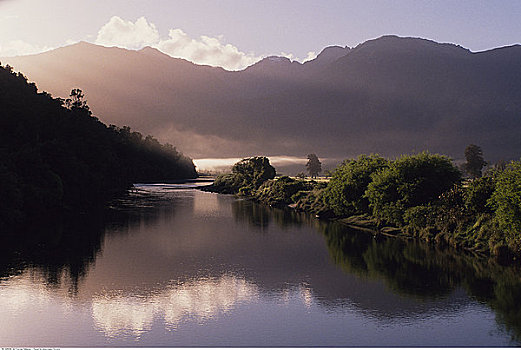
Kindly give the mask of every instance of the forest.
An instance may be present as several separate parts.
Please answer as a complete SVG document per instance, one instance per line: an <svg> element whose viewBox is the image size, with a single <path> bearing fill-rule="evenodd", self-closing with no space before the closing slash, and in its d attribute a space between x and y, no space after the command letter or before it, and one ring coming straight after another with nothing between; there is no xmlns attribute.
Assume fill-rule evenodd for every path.
<svg viewBox="0 0 521 350"><path fill-rule="evenodd" d="M275 177L276 172L266 157L246 158L234 165L231 174L221 175L205 190L222 193L229 193L247 197L270 206L281 207L289 206L298 210L312 213L320 218L334 220L347 225L365 229L373 233L405 238L417 238L440 245L448 245L486 255L492 255L505 262L515 260L521 256L521 161L513 161L508 164L497 164L482 175L481 170L466 178L447 156L423 152L418 154L404 155L392 160L376 155L361 155L355 159L347 159L336 168L328 183L295 179L287 176Z"/></svg>
<svg viewBox="0 0 521 350"><path fill-rule="evenodd" d="M11 228L35 219L49 217L56 213L67 212L84 212L101 207L114 196L128 190L135 182L166 181L198 177L193 162L170 144L161 144L152 136L144 136L128 127L107 126L91 113L81 89L73 89L69 99L54 98L46 92L39 92L34 83L29 83L23 74L14 72L11 66L0 66L0 227Z"/></svg>

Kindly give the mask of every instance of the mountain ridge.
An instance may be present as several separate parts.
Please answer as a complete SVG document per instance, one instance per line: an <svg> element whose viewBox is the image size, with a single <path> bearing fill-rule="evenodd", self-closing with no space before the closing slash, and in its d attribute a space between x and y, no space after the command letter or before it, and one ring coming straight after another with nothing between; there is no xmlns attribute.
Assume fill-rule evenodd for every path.
<svg viewBox="0 0 521 350"><path fill-rule="evenodd" d="M145 48L138 51L81 44L68 51L54 51L32 56L0 59L24 73L42 89L63 97L73 88L82 87L95 114L106 123L127 124L134 129L155 135L163 142L176 143L192 157L239 157L255 154L287 154L297 156L313 152L325 157L353 157L360 153L378 153L390 157L414 151L429 150L461 158L466 144L480 144L489 160L519 158L521 151L521 93L521 45L514 45L475 53L456 44L438 43L428 39L385 36L352 47L328 46L314 59L303 64L279 57L266 58L241 71L227 71L221 68L197 65L185 60L170 57L153 48Z"/></svg>

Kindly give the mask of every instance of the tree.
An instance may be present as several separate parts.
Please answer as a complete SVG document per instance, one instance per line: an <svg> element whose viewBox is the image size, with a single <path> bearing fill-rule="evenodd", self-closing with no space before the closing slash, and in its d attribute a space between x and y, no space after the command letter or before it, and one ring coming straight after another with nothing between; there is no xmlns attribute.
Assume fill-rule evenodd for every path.
<svg viewBox="0 0 521 350"><path fill-rule="evenodd" d="M316 178L318 175L322 170L321 163L316 155L317 154L308 154L307 158L308 160L307 164L306 165L307 170L311 177L312 178Z"/></svg>
<svg viewBox="0 0 521 350"><path fill-rule="evenodd" d="M401 226L403 222L403 215L407 209L418 206L422 206L438 199L440 195L449 190L461 180L461 174L448 157L423 153L411 156L403 156L390 164L388 168L384 168L371 175L372 181L368 186L365 196L368 200L374 216L381 222L385 222Z"/></svg>
<svg viewBox="0 0 521 350"><path fill-rule="evenodd" d="M466 163L464 164L464 168L467 174L473 178L477 178L482 176L482 168L488 163L483 160L483 153L480 147L476 145L471 144L466 147L465 152Z"/></svg>
<svg viewBox="0 0 521 350"><path fill-rule="evenodd" d="M72 89L69 98L65 100L65 107L72 110L73 109L79 109L87 111L89 111L89 107L86 100L84 100L85 96L82 90L80 89Z"/></svg>
<svg viewBox="0 0 521 350"><path fill-rule="evenodd" d="M273 179L275 176L276 172L274 167L270 165L269 159L266 157L252 157L250 158L246 158L236 163L232 168L232 173L218 176L215 180L213 186L213 190L220 193L238 194L248 196L253 194L266 180Z"/></svg>
<svg viewBox="0 0 521 350"><path fill-rule="evenodd" d="M358 159L346 160L335 170L324 192L324 201L334 212L337 216L349 216L368 212L369 204L368 200L363 196L371 180L371 175L378 170L389 167L389 162L383 158L377 155L360 155Z"/></svg>

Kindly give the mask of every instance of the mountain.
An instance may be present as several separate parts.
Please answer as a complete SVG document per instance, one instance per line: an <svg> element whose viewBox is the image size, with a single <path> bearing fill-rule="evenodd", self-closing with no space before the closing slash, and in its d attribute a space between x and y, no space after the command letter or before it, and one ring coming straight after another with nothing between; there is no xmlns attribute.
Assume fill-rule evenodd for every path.
<svg viewBox="0 0 521 350"><path fill-rule="evenodd" d="M94 114L107 123L126 125L190 151L189 155L196 158L225 157L239 157L256 154L304 156L315 152L319 157L344 158L374 151L388 157L423 150L447 154L455 158L462 158L465 147L471 143L482 146L486 160L519 159L521 152L521 47L517 45L480 52L473 52L453 44L444 44L424 39L385 36L361 44L353 48L334 46L326 48L314 59L303 64L280 57L268 57L241 71L233 72L214 67L196 65L187 61L171 57L151 48L134 51L80 43L37 55L0 59L24 73L43 90L65 98L73 87L82 89Z"/></svg>
<svg viewBox="0 0 521 350"><path fill-rule="evenodd" d="M340 58L346 55L351 49L348 47L333 46L329 46L322 50L322 51L315 59L305 62L304 65L308 68L318 69L323 67L334 62Z"/></svg>

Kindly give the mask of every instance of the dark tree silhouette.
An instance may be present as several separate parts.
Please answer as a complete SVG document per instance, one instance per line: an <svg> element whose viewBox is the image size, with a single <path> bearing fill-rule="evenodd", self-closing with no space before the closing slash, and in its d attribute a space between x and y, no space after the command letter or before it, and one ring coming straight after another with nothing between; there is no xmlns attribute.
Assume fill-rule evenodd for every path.
<svg viewBox="0 0 521 350"><path fill-rule="evenodd" d="M85 101L85 96L82 90L80 89L72 89L70 94L70 98L66 99L64 104L66 108L71 109L81 109L86 111L90 110L86 100Z"/></svg>
<svg viewBox="0 0 521 350"><path fill-rule="evenodd" d="M321 163L316 155L317 154L308 154L307 158L308 160L307 164L306 165L307 170L311 177L312 178L316 178L318 175L322 170Z"/></svg>
<svg viewBox="0 0 521 350"><path fill-rule="evenodd" d="M82 212L98 209L114 196L125 192L133 183L163 181L197 177L193 161L169 145L161 145L153 136L144 136L128 127L107 126L99 121L90 111L80 89L73 89L69 100L57 99L44 92L39 93L35 83L29 83L23 74L13 72L11 67L0 67L0 237L4 229L27 223L33 219L44 219L60 212Z"/></svg>
<svg viewBox="0 0 521 350"><path fill-rule="evenodd" d="M471 144L466 147L465 152L466 163L464 164L464 168L467 174L474 178L478 178L482 176L482 168L488 163L483 160L483 153L480 146L474 145L475 144Z"/></svg>

